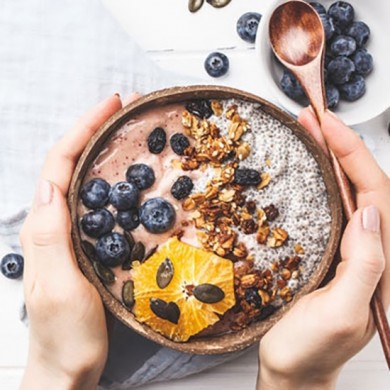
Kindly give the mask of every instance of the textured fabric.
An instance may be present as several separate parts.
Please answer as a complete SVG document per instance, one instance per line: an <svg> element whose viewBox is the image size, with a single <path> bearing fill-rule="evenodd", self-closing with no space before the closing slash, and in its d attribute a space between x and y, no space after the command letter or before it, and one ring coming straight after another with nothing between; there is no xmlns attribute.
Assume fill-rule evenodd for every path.
<svg viewBox="0 0 390 390"><path fill-rule="evenodd" d="M47 0L0 0L0 202L0 242L19 252L18 232L25 217L32 197L36 180L46 153L55 142L76 120L85 111L99 101L118 91L124 98L134 91L143 93L169 86L188 84L191 80L185 80L157 68L120 28L98 0L59 1ZM110 337L110 347L108 363L102 379L102 389L123 389L153 381L177 378L212 367L237 355L227 355L203 357L184 354L163 348L139 336L117 321ZM26 314L24 309L21 317L27 322Z"/></svg>

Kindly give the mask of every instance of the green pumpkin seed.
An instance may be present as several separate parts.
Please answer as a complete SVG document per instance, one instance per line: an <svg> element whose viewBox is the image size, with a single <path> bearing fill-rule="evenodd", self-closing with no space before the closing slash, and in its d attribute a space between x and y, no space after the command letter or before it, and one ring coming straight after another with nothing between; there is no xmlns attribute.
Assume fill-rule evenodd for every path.
<svg viewBox="0 0 390 390"><path fill-rule="evenodd" d="M130 249L131 251L134 245L135 245L135 241L131 233L125 230L124 229L123 234L127 240L130 247Z"/></svg>
<svg viewBox="0 0 390 390"><path fill-rule="evenodd" d="M203 4L204 2L204 0L189 0L188 4L188 8L190 12L195 12L199 10Z"/></svg>
<svg viewBox="0 0 390 390"><path fill-rule="evenodd" d="M145 261L151 257L156 251L158 247L157 245L153 247L145 254L144 258L144 262Z"/></svg>
<svg viewBox="0 0 390 390"><path fill-rule="evenodd" d="M145 247L143 243L141 242L137 242L132 248L130 257L131 261L137 260L141 262L142 262L143 259L145 255Z"/></svg>
<svg viewBox="0 0 390 390"><path fill-rule="evenodd" d="M161 299L157 298L150 298L150 307L153 313L160 318L167 320L175 324L177 324L180 317L180 310L177 304L173 302L168 303Z"/></svg>
<svg viewBox="0 0 390 390"><path fill-rule="evenodd" d="M123 284L122 291L122 300L125 306L129 308L130 309L133 307L134 303L134 285L132 280L128 280Z"/></svg>
<svg viewBox="0 0 390 390"><path fill-rule="evenodd" d="M81 242L81 246L83 251L88 258L91 262L96 261L97 261L96 249L95 249L94 245L89 242L85 240L84 240L82 241Z"/></svg>
<svg viewBox="0 0 390 390"><path fill-rule="evenodd" d="M207 283L203 284L201 284L197 286L193 289L193 294L200 302L211 304L216 303L224 299L225 295L222 289L219 287L215 285Z"/></svg>
<svg viewBox="0 0 390 390"><path fill-rule="evenodd" d="M166 258L160 265L157 271L156 276L156 281L158 286L162 289L166 288L168 286L172 279L174 274L174 268L172 263L170 259Z"/></svg>
<svg viewBox="0 0 390 390"><path fill-rule="evenodd" d="M105 285L109 285L114 283L116 278L112 270L104 265L97 261L93 261L92 264L95 271L98 276Z"/></svg>
<svg viewBox="0 0 390 390"><path fill-rule="evenodd" d="M229 4L231 0L206 0L209 4L216 8L221 8Z"/></svg>

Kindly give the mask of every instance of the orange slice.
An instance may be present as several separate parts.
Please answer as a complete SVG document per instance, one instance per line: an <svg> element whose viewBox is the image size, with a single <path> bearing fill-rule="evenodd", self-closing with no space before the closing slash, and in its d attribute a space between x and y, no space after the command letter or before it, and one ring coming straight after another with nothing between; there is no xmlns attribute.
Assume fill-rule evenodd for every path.
<svg viewBox="0 0 390 390"><path fill-rule="evenodd" d="M138 262L133 263L132 277L134 284L134 292L135 304L133 311L138 321L145 323L154 330L177 342L185 342L192 336L218 321L225 312L235 304L233 263L210 252L183 243L175 237L168 241L153 255L143 265Z"/></svg>

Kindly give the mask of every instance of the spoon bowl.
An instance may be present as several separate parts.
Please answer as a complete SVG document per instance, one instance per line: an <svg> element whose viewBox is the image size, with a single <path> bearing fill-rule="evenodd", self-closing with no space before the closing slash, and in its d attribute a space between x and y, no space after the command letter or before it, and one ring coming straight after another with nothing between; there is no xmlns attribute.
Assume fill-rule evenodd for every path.
<svg viewBox="0 0 390 390"><path fill-rule="evenodd" d="M325 42L325 35L321 20L319 16L314 9L306 2L299 0L295 0L282 4L276 8L270 19L269 26L269 35L272 48L275 54L282 64L294 74L301 84L313 107L319 120L321 119L326 107L325 90L323 76L323 62Z"/></svg>
<svg viewBox="0 0 390 390"><path fill-rule="evenodd" d="M317 14L312 12L312 7L307 3L299 1L292 1L278 7L272 15L269 28L271 43L279 59L284 62L293 65L300 66L308 64L321 54L323 50L325 40L325 36L321 21Z"/></svg>

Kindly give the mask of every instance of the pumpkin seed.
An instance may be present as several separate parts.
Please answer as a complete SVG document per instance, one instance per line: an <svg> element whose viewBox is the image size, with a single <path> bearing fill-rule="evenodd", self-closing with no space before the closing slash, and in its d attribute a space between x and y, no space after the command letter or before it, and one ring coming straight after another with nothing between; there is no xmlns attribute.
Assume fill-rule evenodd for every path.
<svg viewBox="0 0 390 390"><path fill-rule="evenodd" d="M162 319L167 320L175 324L177 324L180 317L180 310L177 304L173 302L168 303L161 299L157 298L150 298L150 308L155 315Z"/></svg>
<svg viewBox="0 0 390 390"><path fill-rule="evenodd" d="M104 265L97 261L93 261L92 264L95 271L98 276L104 284L109 285L114 283L116 278L113 272L110 268L104 266Z"/></svg>
<svg viewBox="0 0 390 390"><path fill-rule="evenodd" d="M229 4L231 0L206 0L209 4L216 8L221 8Z"/></svg>
<svg viewBox="0 0 390 390"><path fill-rule="evenodd" d="M90 261L97 261L96 249L95 249L94 245L89 242L85 240L84 239L81 243L81 246L83 251Z"/></svg>
<svg viewBox="0 0 390 390"><path fill-rule="evenodd" d="M157 271L156 277L156 281L159 287L162 289L166 288L168 286L172 279L174 274L174 268L172 263L170 259L166 258L160 265Z"/></svg>
<svg viewBox="0 0 390 390"><path fill-rule="evenodd" d="M134 304L134 285L132 280L128 280L123 284L122 291L122 300L125 306L131 309Z"/></svg>
<svg viewBox="0 0 390 390"><path fill-rule="evenodd" d="M199 10L203 4L204 2L204 0L189 0L188 5L189 11L191 12L195 12Z"/></svg>
<svg viewBox="0 0 390 390"><path fill-rule="evenodd" d="M157 245L153 247L145 254L144 258L144 262L145 261L153 255L156 251L158 247Z"/></svg>
<svg viewBox="0 0 390 390"><path fill-rule="evenodd" d="M216 303L222 300L225 296L223 290L219 287L215 285L207 283L203 284L201 284L197 286L193 289L193 294L200 302L211 304Z"/></svg>
<svg viewBox="0 0 390 390"><path fill-rule="evenodd" d="M123 233L128 242L129 246L130 246L130 250L132 250L133 246L135 245L135 241L131 233L125 230L124 229Z"/></svg>
<svg viewBox="0 0 390 390"><path fill-rule="evenodd" d="M141 262L143 260L145 253L145 247L143 243L141 242L137 242L132 248L130 257L131 261L137 260Z"/></svg>

